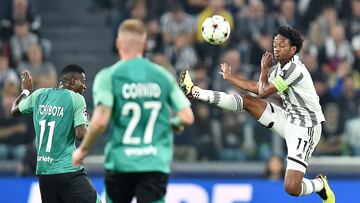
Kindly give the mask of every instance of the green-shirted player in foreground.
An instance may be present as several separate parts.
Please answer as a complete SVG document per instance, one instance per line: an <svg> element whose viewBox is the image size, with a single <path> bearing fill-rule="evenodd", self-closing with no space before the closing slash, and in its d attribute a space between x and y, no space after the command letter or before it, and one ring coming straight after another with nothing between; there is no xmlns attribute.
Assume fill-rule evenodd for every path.
<svg viewBox="0 0 360 203"><path fill-rule="evenodd" d="M85 99L82 95L86 87L84 70L80 67L76 65L68 65L60 72L60 82L58 88L42 88L37 90L30 94L33 88L32 77L28 71L22 72L22 87L23 91L13 104L12 111L13 116L18 116L21 114L33 113L33 120L36 133L37 160L36 173L39 179L39 183L42 201L44 203L68 203L72 202L87 203L101 202L97 193L84 170L82 166L73 166L71 158L72 154L75 149L75 138L81 140L86 132L86 126L88 122Z"/></svg>
<svg viewBox="0 0 360 203"><path fill-rule="evenodd" d="M77 166L88 152L95 139L105 130L111 118L112 129L105 150L105 181L107 202L113 202L130 203L133 197L136 197L138 203L155 203L164 202L173 151L173 131L172 127L179 128L183 125L193 124L194 117L189 102L178 86L174 77L164 68L142 57L146 42L146 28L140 20L125 20L119 28L117 41L116 43L121 60L110 67L104 69L96 75L93 87L93 94L95 109L84 139L80 146L73 154L73 162ZM176 114L172 118L172 111Z"/></svg>

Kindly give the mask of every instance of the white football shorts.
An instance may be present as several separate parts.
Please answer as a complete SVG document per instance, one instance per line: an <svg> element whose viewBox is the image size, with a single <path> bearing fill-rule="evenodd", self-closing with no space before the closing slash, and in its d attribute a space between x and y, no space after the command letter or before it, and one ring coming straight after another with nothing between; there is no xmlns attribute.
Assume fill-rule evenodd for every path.
<svg viewBox="0 0 360 203"><path fill-rule="evenodd" d="M321 124L311 127L304 127L300 126L290 123L287 119L287 114L285 110L276 105L272 103L268 103L266 108L261 117L258 121L259 122L266 127L273 130L279 135L286 140L287 150L288 150L287 159L287 170L297 170L305 173L308 165L308 161L320 139L321 135L322 128Z"/></svg>

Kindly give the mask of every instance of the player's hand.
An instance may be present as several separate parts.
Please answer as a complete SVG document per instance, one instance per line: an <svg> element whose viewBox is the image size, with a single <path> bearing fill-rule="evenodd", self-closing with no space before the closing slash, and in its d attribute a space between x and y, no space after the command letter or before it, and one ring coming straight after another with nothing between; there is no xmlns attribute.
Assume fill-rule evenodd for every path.
<svg viewBox="0 0 360 203"><path fill-rule="evenodd" d="M273 55L269 52L265 52L262 57L261 62L261 69L263 70L267 70L272 66L273 62Z"/></svg>
<svg viewBox="0 0 360 203"><path fill-rule="evenodd" d="M222 64L221 65L221 71L218 73L220 74L224 77L222 78L226 80L230 79L231 75L232 77L231 68L228 64L224 63Z"/></svg>
<svg viewBox="0 0 360 203"><path fill-rule="evenodd" d="M22 81L21 87L22 85L22 90L26 89L30 91L32 91L33 87L33 85L32 76L31 76L29 71L25 70L22 73L21 77Z"/></svg>
<svg viewBox="0 0 360 203"><path fill-rule="evenodd" d="M88 153L88 151L81 149L83 148L79 148L77 149L76 149L72 155L72 161L73 165L77 166L81 165L82 162L85 157Z"/></svg>

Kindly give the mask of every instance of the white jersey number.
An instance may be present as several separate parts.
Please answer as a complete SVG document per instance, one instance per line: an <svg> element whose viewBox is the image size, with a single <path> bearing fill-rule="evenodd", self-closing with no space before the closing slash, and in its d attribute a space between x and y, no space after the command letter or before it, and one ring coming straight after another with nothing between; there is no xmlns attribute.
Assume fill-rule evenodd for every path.
<svg viewBox="0 0 360 203"><path fill-rule="evenodd" d="M55 121L52 121L47 123L47 127L48 125L50 129L49 130L48 138L46 146L46 152L50 152L51 150L52 145L52 141L55 125ZM42 144L42 142L46 126L46 120L42 120L39 122L40 128L41 126L40 133L40 138L39 142L38 151L40 151Z"/></svg>
<svg viewBox="0 0 360 203"><path fill-rule="evenodd" d="M122 116L128 116L131 110L132 112L132 116L128 125L125 131L123 139L123 143L126 144L137 145L141 143L141 138L132 136L134 131L138 124L141 118L141 108L139 104L134 102L128 102L123 106L122 111ZM146 101L148 102L144 102L144 109L150 109L151 111L150 117L147 123L144 134L144 138L143 140L144 144L149 144L152 142L153 132L156 120L157 120L158 114L161 108L161 102L157 101Z"/></svg>

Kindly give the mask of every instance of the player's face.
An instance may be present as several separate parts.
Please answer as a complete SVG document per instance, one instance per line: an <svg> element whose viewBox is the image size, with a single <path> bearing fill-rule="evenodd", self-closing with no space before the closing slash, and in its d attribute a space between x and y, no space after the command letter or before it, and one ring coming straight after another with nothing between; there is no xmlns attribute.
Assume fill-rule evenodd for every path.
<svg viewBox="0 0 360 203"><path fill-rule="evenodd" d="M273 42L273 48L275 59L281 62L286 62L290 60L295 53L296 49L296 47L291 45L289 40L281 35L278 34L274 39Z"/></svg>
<svg viewBox="0 0 360 203"><path fill-rule="evenodd" d="M84 73L81 74L77 74L75 77L75 79L73 87L73 91L74 91L78 93L83 94L86 88L86 83L85 85L86 77Z"/></svg>

